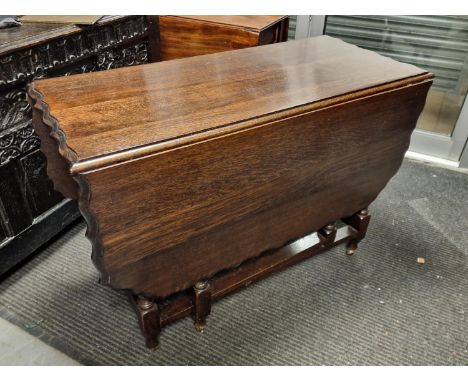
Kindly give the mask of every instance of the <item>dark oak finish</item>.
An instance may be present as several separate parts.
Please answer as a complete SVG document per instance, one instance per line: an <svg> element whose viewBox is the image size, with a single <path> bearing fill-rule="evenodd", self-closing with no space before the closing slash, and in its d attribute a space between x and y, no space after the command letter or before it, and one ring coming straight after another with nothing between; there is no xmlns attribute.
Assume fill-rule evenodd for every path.
<svg viewBox="0 0 468 382"><path fill-rule="evenodd" d="M52 183L46 174L46 159L39 150L39 139L32 127L32 111L26 99L26 84L34 79L58 76L68 76L74 74L148 62L150 58L159 59L157 27L157 17L148 19L144 16L105 16L96 25L84 27L68 24L40 23L25 23L19 27L0 29L0 179L0 255L0 276L6 272L80 216L76 203L62 199L63 195L53 189Z"/></svg>
<svg viewBox="0 0 468 382"><path fill-rule="evenodd" d="M286 41L287 37L289 20L287 16L263 16L160 16L160 34L161 60L167 60L194 56L262 45Z"/></svg>
<svg viewBox="0 0 468 382"><path fill-rule="evenodd" d="M359 241L365 237L370 220L370 217L367 209L363 209L350 217L344 218L343 221L354 228L359 232L359 235L355 238L349 241L347 245L346 254L349 255L353 255L357 248Z"/></svg>
<svg viewBox="0 0 468 382"><path fill-rule="evenodd" d="M347 240L350 255L365 234L369 220L367 208L399 168L432 81L432 75L411 65L400 63L327 36L91 74L76 76L65 81L59 78L34 82L28 91L34 106L35 124L49 162L48 171L58 189L67 196L77 198L88 225L88 236L93 244L93 259L102 276L102 282L160 304L157 328L175 317L193 313L196 323L203 325L209 312L209 302L249 281L307 257L310 251L288 247L292 241L315 232L314 253ZM190 302L173 302L171 295L191 293ZM204 288L192 289L201 279L210 281L209 293ZM333 223L343 218L347 227L338 231ZM283 255L292 251L294 256Z"/></svg>
<svg viewBox="0 0 468 382"><path fill-rule="evenodd" d="M25 85L32 80L46 77L67 76L79 73L111 69L126 66L160 61L159 16L105 16L93 26L79 26L71 24L39 23L25 23L20 27L0 30L0 174L8 174L10 180L1 184L0 205L0 274L29 255L80 215L77 209L70 213L77 203L62 203L63 195L53 189L52 183L45 173L46 161L39 149L39 140L31 125L31 109L26 100ZM259 34L264 39L253 44L276 42L277 39L264 40L270 35L287 32L287 19L267 16L197 16L196 27L209 31L210 39L229 45L237 39L237 33L245 33L245 28L249 29L248 36ZM62 194L76 200L76 184L68 175L68 165L53 161L49 165L49 172L65 172L64 183L67 190ZM185 30L180 37L185 41L175 41L177 48L185 51L184 55L201 54L201 50L185 49L191 46L190 37ZM180 19L175 16L165 21L166 28L173 29ZM204 43L198 35L193 38L200 42L199 49ZM216 29L210 28L214 23L219 26L219 37ZM11 205L18 205L12 216ZM43 135L43 151L47 145Z"/></svg>
<svg viewBox="0 0 468 382"><path fill-rule="evenodd" d="M68 23L43 23L27 22L18 27L2 29L0 35L0 54L5 54L10 53L28 48L36 47L40 44L53 43L55 39L61 39L82 33L91 31L100 33L102 27L111 25L118 22L130 23L131 16L104 16L93 25L83 26ZM134 28L134 26L126 25L121 25L120 33L126 34L128 27ZM115 37L105 31L104 35L111 37ZM103 36L96 36L96 40L102 39ZM133 29L132 34L137 31ZM127 38L132 37L127 34Z"/></svg>
<svg viewBox="0 0 468 382"><path fill-rule="evenodd" d="M350 226L346 226L330 231L331 226L335 227L335 223L331 223L316 233L310 234L291 242L277 250L268 251L243 263L239 267L219 273L212 278L208 290L204 287L205 297L201 302L202 314L201 318L204 322L210 311L212 303L226 296L266 277L342 243L348 242L363 235ZM195 317L195 330L204 331L204 324L200 328L197 324L201 313L199 308L197 312L197 296L189 291L184 291L158 303L150 299L152 309L158 313L151 316L146 315L146 309L136 309L141 328L148 347L153 348L157 347L159 334L162 327L172 323L191 314ZM136 302L140 298L130 295L131 300L135 308L137 308ZM145 319L149 321L147 326L142 325Z"/></svg>
<svg viewBox="0 0 468 382"><path fill-rule="evenodd" d="M150 348L155 348L158 344L158 339L161 328L161 324L160 311L158 306L152 299L148 299L142 296L136 296L130 295L129 297L138 317L140 328L145 338L146 346Z"/></svg>
<svg viewBox="0 0 468 382"><path fill-rule="evenodd" d="M193 288L194 298L193 304L194 308L194 322L196 330L200 332L203 332L206 322L207 317L211 311L211 296L212 298L211 286L209 281L200 281L195 284Z"/></svg>

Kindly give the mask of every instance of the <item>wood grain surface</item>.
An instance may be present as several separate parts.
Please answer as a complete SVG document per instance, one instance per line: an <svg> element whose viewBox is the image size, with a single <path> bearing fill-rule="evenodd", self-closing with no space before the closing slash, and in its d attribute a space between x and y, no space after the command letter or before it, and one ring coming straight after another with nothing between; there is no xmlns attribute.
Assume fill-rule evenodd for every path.
<svg viewBox="0 0 468 382"><path fill-rule="evenodd" d="M70 23L66 24L48 23L25 23L18 27L7 28L0 31L0 54L5 54L10 53L16 50L46 42L59 37L63 37L81 32L93 28L93 26L81 26ZM100 26L124 19L126 16L103 16L95 25Z"/></svg>
<svg viewBox="0 0 468 382"><path fill-rule="evenodd" d="M109 276L109 282L116 286L161 297L189 287L198 280L208 278L220 270L234 267L243 261L266 250L280 247L289 241L319 229L329 222L348 216L370 204L397 170L409 143L410 134L422 109L429 82L291 118L230 135L171 150L137 160L82 174L92 193L89 205L90 213L97 218L102 244L101 261Z"/></svg>
<svg viewBox="0 0 468 382"><path fill-rule="evenodd" d="M279 248L338 219L350 216L369 205L399 168L431 83L432 75L413 66L399 63L329 37L322 37L106 72L77 76L66 81L55 79L36 82L29 92L36 111L57 144L57 149L78 183L80 208L88 223L88 234L93 244L93 258L104 283L150 297L163 298L272 249Z"/></svg>
<svg viewBox="0 0 468 382"><path fill-rule="evenodd" d="M398 62L327 36L318 37L228 52L101 72L35 81L33 88L46 95L50 113L60 121L60 126L67 137L67 145L76 153L78 162L147 146L154 152L158 151L158 144L170 141L182 143L195 134L245 122L253 126L258 118L283 111L294 113L294 109L327 100L336 100L340 95L350 99L358 91L372 88L400 80L422 75L428 72L411 65Z"/></svg>

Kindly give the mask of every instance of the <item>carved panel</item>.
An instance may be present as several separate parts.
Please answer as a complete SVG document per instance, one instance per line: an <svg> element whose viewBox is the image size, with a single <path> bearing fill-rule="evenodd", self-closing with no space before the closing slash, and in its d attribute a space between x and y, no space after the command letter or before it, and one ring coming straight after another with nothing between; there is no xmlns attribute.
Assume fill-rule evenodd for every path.
<svg viewBox="0 0 468 382"><path fill-rule="evenodd" d="M144 16L139 16L115 23L86 30L82 33L65 37L51 42L32 47L32 48L16 52L0 58L0 87L18 82L24 82L43 77L49 72L55 70L60 66L72 64L91 55L95 55L115 45L129 43L134 39L144 38L148 30L148 24Z"/></svg>
<svg viewBox="0 0 468 382"><path fill-rule="evenodd" d="M142 43L136 45L124 48L120 48L112 49L106 51L98 55L97 60L97 64L98 70L105 70L127 66L142 64L148 62L148 43Z"/></svg>
<svg viewBox="0 0 468 382"><path fill-rule="evenodd" d="M0 93L0 165L4 164L12 159L17 157L39 147L39 140L33 130L31 123L32 114L30 106L27 101L25 87L23 87ZM41 77L54 76L64 76L95 71L104 70L126 66L141 64L149 62L149 47L147 42L139 42L132 45L126 45L105 50L98 54L76 63L47 73L41 71ZM123 32L119 32L119 36L129 36L128 28ZM65 45L62 51L68 52Z"/></svg>
<svg viewBox="0 0 468 382"><path fill-rule="evenodd" d="M27 83L39 78L64 76L149 62L148 54L149 50L148 22L145 16L126 16L115 18L109 17L112 21L84 29L74 28L74 34L58 37L50 37L47 43L42 43L6 54L0 55L0 264L0 275L22 260L79 216L79 212L76 203L63 201L63 195L54 191L52 183L46 173L46 159L38 149L40 142L31 125L32 111L26 97L25 87ZM13 46L20 46L13 41Z"/></svg>
<svg viewBox="0 0 468 382"><path fill-rule="evenodd" d="M31 108L26 98L26 92L24 87L12 90L2 94L0 94L0 133L8 129L18 128L23 127L28 124L31 118Z"/></svg>
<svg viewBox="0 0 468 382"><path fill-rule="evenodd" d="M0 166L15 158L34 149L39 147L40 143L39 139L35 133L30 123L28 125L22 128L4 135L0 137Z"/></svg>

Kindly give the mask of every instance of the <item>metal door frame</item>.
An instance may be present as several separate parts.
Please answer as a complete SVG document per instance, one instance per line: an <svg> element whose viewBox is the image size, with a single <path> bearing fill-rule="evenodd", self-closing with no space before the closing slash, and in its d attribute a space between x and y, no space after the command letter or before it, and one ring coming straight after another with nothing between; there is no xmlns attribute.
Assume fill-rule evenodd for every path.
<svg viewBox="0 0 468 382"><path fill-rule="evenodd" d="M295 39L305 38L310 37L322 35L324 31L325 23L326 16L322 15L298 15L297 17L296 24Z"/></svg>
<svg viewBox="0 0 468 382"><path fill-rule="evenodd" d="M464 163L461 157L465 157L468 153L466 146L468 138L468 97L466 97L453 132L451 136L444 135L426 131L419 129L415 130L412 135L409 150L420 153L452 161L458 163L455 165L466 167L468 163Z"/></svg>
<svg viewBox="0 0 468 382"><path fill-rule="evenodd" d="M412 133L409 151L422 154L426 156L437 158L452 162L452 166L468 168L468 95L465 100L454 130L451 136L444 135L417 129ZM324 31L326 22L326 16L322 15L298 15L296 24L295 39L317 36L322 35Z"/></svg>

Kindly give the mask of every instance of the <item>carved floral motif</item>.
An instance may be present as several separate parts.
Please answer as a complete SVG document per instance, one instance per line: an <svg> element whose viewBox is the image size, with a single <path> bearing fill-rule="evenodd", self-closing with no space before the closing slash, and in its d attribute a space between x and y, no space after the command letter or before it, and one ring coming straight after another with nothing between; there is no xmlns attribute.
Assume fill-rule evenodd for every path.
<svg viewBox="0 0 468 382"><path fill-rule="evenodd" d="M9 84L17 82L24 82L43 77L49 72L56 70L59 66L72 64L91 55L95 55L107 49L119 44L123 44L129 42L133 39L145 36L148 29L148 24L143 16L140 16L86 31L82 33L73 35L17 52L12 53L6 56L0 58L0 87Z"/></svg>
<svg viewBox="0 0 468 382"><path fill-rule="evenodd" d="M39 147L40 143L39 139L36 135L32 127L29 125L18 130L5 135L0 137L0 165L2 165L10 160L30 151L35 148Z"/></svg>
<svg viewBox="0 0 468 382"><path fill-rule="evenodd" d="M31 108L26 98L26 92L24 88L15 89L0 95L0 132L13 128L23 126L29 122L31 118Z"/></svg>
<svg viewBox="0 0 468 382"><path fill-rule="evenodd" d="M31 80L51 76L64 76L140 64L149 62L148 44L140 39L137 43L114 47L115 45L145 34L148 27L144 17L138 17L113 24L77 35L70 36L55 42L42 45L4 57L0 57L0 86L17 81L20 87L0 93L0 166L12 159L39 147L39 140L31 125L32 112L26 97L25 83Z"/></svg>
<svg viewBox="0 0 468 382"><path fill-rule="evenodd" d="M112 49L104 52L98 55L97 62L98 70L105 70L128 66L136 65L146 63L148 62L148 48L146 43L142 43L134 46L129 47L122 49Z"/></svg>

